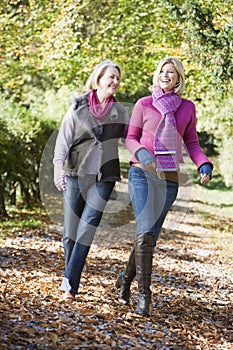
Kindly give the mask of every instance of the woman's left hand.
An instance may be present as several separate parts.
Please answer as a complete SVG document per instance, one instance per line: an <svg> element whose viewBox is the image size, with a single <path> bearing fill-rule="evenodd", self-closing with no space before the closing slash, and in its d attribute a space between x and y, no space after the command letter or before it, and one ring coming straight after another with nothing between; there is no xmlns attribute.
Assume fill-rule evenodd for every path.
<svg viewBox="0 0 233 350"><path fill-rule="evenodd" d="M203 184L208 182L208 180L209 182L211 178L209 174L205 174L201 173L201 177L200 182Z"/></svg>
<svg viewBox="0 0 233 350"><path fill-rule="evenodd" d="M204 163L204 164L200 166L199 171L199 172L201 176L201 178L200 182L202 183L206 183L211 180L212 176L212 171L211 167L209 163Z"/></svg>

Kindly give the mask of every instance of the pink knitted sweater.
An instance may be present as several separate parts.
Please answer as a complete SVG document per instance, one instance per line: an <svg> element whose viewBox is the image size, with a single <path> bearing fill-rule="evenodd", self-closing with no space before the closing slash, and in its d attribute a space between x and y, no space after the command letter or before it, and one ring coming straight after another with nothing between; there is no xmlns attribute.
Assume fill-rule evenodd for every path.
<svg viewBox="0 0 233 350"><path fill-rule="evenodd" d="M152 96L144 97L138 100L134 107L130 121L130 123L126 140L126 146L133 155L131 162L139 162L135 156L135 153L142 148L146 148L154 157L154 142L155 132L160 120L161 120L162 116L156 108L152 104ZM204 163L208 162L212 164L200 147L196 130L196 117L195 106L193 102L186 99L182 99L182 102L175 115L176 119L178 135L177 146L177 158L178 162L183 162L182 151L182 140L184 143L188 154L197 167L198 168Z"/></svg>

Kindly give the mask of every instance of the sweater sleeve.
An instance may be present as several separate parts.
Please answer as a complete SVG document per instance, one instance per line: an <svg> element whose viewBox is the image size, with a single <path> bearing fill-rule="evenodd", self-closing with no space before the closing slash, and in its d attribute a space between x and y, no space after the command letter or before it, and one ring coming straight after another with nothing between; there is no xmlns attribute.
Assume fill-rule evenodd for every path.
<svg viewBox="0 0 233 350"><path fill-rule="evenodd" d="M66 113L62 121L58 134L55 145L53 162L55 165L55 162L60 161L64 162L66 158L70 148L73 139L74 127L75 123L74 112L74 105L72 105Z"/></svg>
<svg viewBox="0 0 233 350"><path fill-rule="evenodd" d="M135 104L131 117L125 144L126 144L127 149L135 156L138 150L142 148L144 148L143 147L140 142L141 135L142 133L143 119L143 109L139 101Z"/></svg>
<svg viewBox="0 0 233 350"><path fill-rule="evenodd" d="M213 165L208 158L204 153L200 146L196 129L196 116L195 105L193 104L192 116L191 117L190 121L186 127L185 132L183 138L188 153L191 159L197 167L198 169L202 164L206 163L210 163L211 168L213 169Z"/></svg>

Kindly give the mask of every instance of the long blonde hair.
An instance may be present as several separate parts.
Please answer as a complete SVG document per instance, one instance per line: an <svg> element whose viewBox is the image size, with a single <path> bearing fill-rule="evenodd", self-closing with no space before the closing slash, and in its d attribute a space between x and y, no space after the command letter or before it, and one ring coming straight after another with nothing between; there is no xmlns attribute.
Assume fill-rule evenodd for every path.
<svg viewBox="0 0 233 350"><path fill-rule="evenodd" d="M184 70L182 62L178 59L174 57L169 57L162 59L159 63L153 77L153 82L152 89L153 89L157 86L159 86L159 75L161 71L163 66L167 63L172 63L174 66L178 74L178 82L175 87L174 92L177 94L182 95L183 92L185 88L185 79Z"/></svg>

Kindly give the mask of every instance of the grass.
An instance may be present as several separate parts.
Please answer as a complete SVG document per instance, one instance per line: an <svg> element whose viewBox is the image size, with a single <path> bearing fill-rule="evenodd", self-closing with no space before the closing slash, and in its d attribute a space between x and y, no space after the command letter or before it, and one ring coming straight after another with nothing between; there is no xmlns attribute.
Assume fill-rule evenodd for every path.
<svg viewBox="0 0 233 350"><path fill-rule="evenodd" d="M194 182L192 190L192 199L197 205L195 209L203 218L204 221L203 226L210 229L212 233L211 241L219 252L220 255L230 262L232 261L233 249L232 240L233 242L233 193L232 188L225 186L223 177L215 172L211 181L205 185L201 185L199 181L199 177L196 173L194 176Z"/></svg>
<svg viewBox="0 0 233 350"><path fill-rule="evenodd" d="M13 229L17 227L17 229L31 229L40 227L46 225L49 221L49 220L45 211L43 207L38 207L31 210L23 208L17 208L14 206L10 207L8 207L7 210L9 216L0 222L0 237L3 237L10 233Z"/></svg>
<svg viewBox="0 0 233 350"><path fill-rule="evenodd" d="M211 213L216 215L223 216L230 219L233 217L233 193L232 188L225 186L223 179L221 175L217 174L218 175L214 176L210 182L204 185L200 185L199 180L196 176L192 190L192 198L199 201L204 204L206 204L211 207Z"/></svg>

